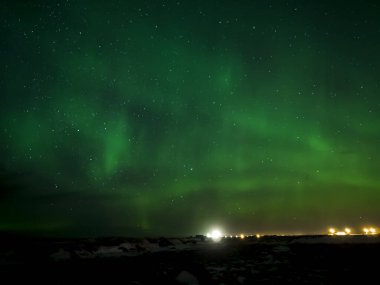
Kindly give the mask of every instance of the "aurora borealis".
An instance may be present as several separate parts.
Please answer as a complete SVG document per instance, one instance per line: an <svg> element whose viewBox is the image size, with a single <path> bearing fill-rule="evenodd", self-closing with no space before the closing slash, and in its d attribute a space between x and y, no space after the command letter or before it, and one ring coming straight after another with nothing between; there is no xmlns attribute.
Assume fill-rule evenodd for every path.
<svg viewBox="0 0 380 285"><path fill-rule="evenodd" d="M202 233L212 226L220 226L224 231L307 233L321 232L331 225L359 227L365 224L379 223L380 184L379 180L380 158L380 26L378 1L108 1L5 1L1 8L0 88L1 92L0 141L0 231L16 231L40 234L84 236L105 235L182 235Z"/></svg>

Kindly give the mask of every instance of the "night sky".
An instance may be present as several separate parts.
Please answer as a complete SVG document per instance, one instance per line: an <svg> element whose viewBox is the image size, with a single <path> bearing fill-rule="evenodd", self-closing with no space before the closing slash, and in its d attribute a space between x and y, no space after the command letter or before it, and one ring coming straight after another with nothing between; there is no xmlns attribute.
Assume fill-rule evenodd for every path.
<svg viewBox="0 0 380 285"><path fill-rule="evenodd" d="M376 1L141 1L9 1L2 2L0 10L0 95L0 231L62 236L133 236L184 235L204 233L215 225L226 232L307 233L324 232L330 226L349 226L359 229L363 226L380 222L380 153L380 3Z"/></svg>

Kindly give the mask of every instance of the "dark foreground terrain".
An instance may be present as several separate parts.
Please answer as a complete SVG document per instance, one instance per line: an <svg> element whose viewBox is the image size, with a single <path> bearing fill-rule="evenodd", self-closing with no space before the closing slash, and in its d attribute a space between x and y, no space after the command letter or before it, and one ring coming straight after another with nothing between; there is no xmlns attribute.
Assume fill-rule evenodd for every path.
<svg viewBox="0 0 380 285"><path fill-rule="evenodd" d="M7 236L0 238L0 284L156 284L251 284L264 283L279 284L290 283L335 284L356 282L360 284L370 280L376 283L378 272L378 262L380 255L380 238L376 236L358 236L334 237L330 236L288 237L271 237L229 238L216 242L202 238L138 239L115 238L66 240L25 238Z"/></svg>

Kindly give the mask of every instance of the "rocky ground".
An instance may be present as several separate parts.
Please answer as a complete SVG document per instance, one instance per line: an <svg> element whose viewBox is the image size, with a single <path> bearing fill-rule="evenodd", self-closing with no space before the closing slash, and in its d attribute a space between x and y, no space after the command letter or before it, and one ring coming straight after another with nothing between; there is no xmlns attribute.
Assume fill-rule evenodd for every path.
<svg viewBox="0 0 380 285"><path fill-rule="evenodd" d="M377 279L377 264L380 254L380 238L376 236L355 236L337 237L327 236L287 237L265 236L260 238L252 237L243 239L237 238L229 238L216 242L198 237L182 238L138 239L116 238L90 239L44 239L13 237L0 237L0 273L5 284L33 283L44 284L211 284L249 284L266 283L277 284L290 283L335 284L356 282L361 283Z"/></svg>

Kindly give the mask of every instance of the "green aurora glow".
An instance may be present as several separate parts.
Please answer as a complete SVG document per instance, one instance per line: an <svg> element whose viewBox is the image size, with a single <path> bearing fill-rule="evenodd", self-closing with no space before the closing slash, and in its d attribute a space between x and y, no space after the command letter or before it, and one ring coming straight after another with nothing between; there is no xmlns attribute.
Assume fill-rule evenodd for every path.
<svg viewBox="0 0 380 285"><path fill-rule="evenodd" d="M105 1L6 1L1 10L1 80L0 152L1 156L0 230L56 235L178 235L204 232L213 225L231 232L320 232L332 225L360 227L365 224L379 222L380 184L379 180L380 158L380 26L378 1L214 1Z"/></svg>

